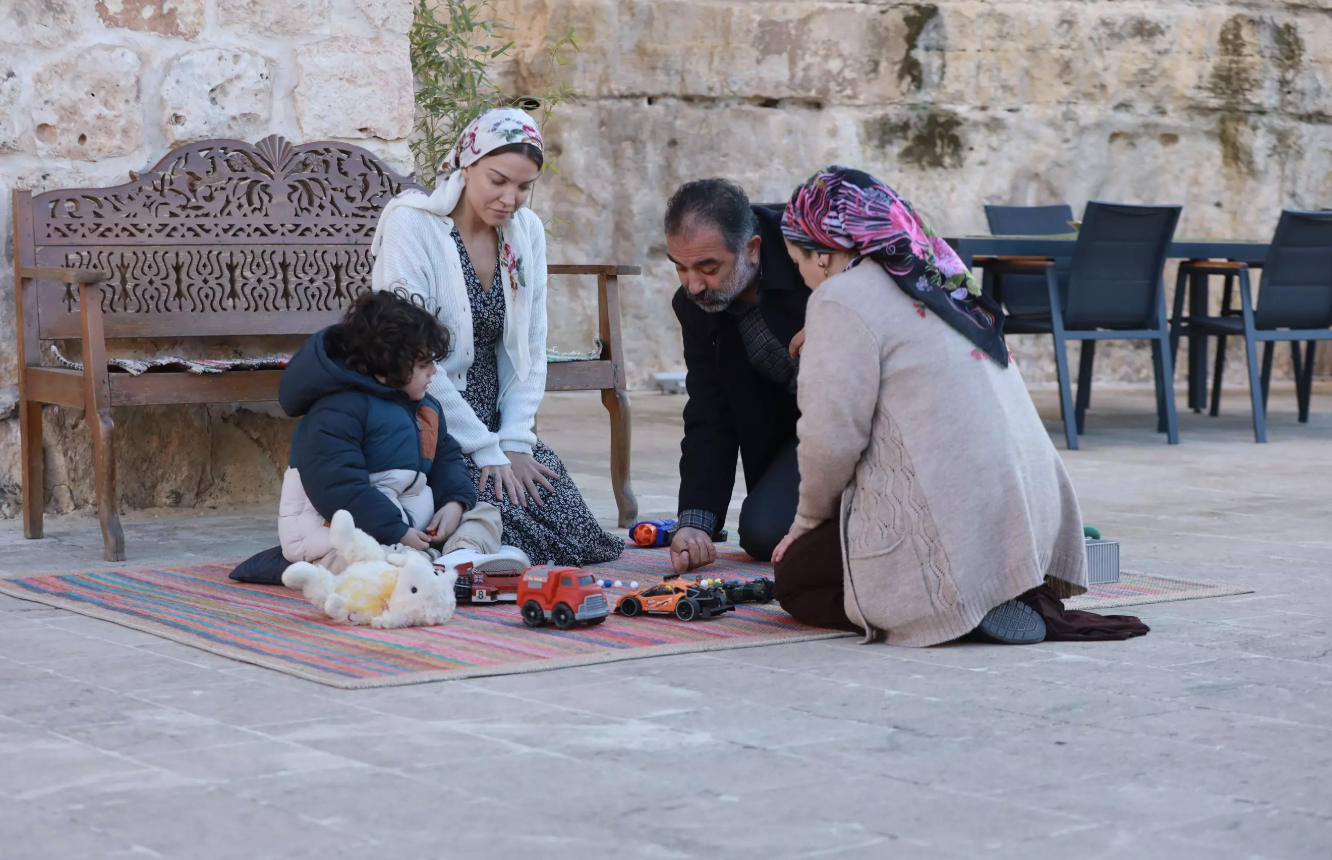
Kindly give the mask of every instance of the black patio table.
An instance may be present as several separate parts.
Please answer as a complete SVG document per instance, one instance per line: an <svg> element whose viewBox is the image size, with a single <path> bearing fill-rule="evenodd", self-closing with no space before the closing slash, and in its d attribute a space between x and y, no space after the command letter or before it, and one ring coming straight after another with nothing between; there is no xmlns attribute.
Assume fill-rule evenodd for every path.
<svg viewBox="0 0 1332 860"><path fill-rule="evenodd" d="M974 256L1008 256L1071 257L1077 236L1076 232L1057 236L972 236L944 237L955 250L969 268ZM1177 238L1171 244L1168 257L1182 259L1215 259L1260 262L1265 260L1269 244L1264 241L1199 238ZM1209 349L1207 336L1200 334L1189 334L1188 404L1196 413L1205 409L1208 393ZM1192 275L1189 279L1188 313L1193 316L1204 316L1208 314L1209 279L1202 275Z"/></svg>

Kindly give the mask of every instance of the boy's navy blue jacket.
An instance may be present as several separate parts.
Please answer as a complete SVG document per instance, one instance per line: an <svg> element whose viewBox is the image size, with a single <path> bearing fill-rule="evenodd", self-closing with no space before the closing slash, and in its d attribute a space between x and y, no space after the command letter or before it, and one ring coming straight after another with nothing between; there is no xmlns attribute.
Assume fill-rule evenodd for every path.
<svg viewBox="0 0 1332 860"><path fill-rule="evenodd" d="M369 474L398 469L425 472L437 509L454 500L471 509L478 501L458 442L448 434L440 404L428 394L423 401L412 401L403 390L391 388L348 368L344 359L330 357L326 348L327 328L311 337L292 358L281 377L278 402L290 417L304 416L292 435L289 464L298 470L305 493L316 510L328 520L340 509L350 512L357 526L382 544L396 544L409 528L397 506L371 484Z"/></svg>

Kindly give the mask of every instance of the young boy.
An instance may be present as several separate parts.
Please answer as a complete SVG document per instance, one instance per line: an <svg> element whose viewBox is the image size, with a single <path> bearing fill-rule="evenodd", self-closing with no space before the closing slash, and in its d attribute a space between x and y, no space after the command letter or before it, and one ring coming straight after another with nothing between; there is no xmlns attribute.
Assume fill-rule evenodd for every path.
<svg viewBox="0 0 1332 860"><path fill-rule="evenodd" d="M357 526L385 546L402 545L438 557L441 545L450 562L471 561L475 564L508 560L518 569L530 564L520 550L500 545L502 525L498 509L479 501L457 441L448 434L439 403L425 391L440 361L449 351L449 333L431 313L394 293L378 291L360 295L339 324L313 335L293 357L282 376L278 398L286 414L303 418L292 435L289 466L283 480L278 527L281 547L261 553L233 571L233 578L249 581L277 581L288 563L307 560L339 574L345 567L331 546L328 523L337 509L350 512Z"/></svg>

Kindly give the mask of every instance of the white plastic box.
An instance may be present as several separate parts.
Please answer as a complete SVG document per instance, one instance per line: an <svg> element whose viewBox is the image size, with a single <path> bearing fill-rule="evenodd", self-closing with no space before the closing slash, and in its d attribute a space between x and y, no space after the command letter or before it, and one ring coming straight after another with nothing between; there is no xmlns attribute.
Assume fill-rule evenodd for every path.
<svg viewBox="0 0 1332 860"><path fill-rule="evenodd" d="M1120 544L1116 541L1087 538L1086 543L1089 584L1099 584L1114 583L1120 581Z"/></svg>
<svg viewBox="0 0 1332 860"><path fill-rule="evenodd" d="M654 382L659 391L666 394L677 394L686 393L685 380L686 372L663 372L654 374Z"/></svg>

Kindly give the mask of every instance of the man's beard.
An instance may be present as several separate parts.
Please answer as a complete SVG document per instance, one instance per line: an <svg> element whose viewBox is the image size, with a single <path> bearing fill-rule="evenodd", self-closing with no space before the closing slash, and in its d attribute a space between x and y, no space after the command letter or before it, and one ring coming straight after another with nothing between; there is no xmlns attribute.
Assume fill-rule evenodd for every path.
<svg viewBox="0 0 1332 860"><path fill-rule="evenodd" d="M742 293L750 286L758 269L757 264L752 265L743 257L737 257L737 262L732 272L718 290L706 290L697 294L686 292L690 299L706 312L719 312L724 310Z"/></svg>

